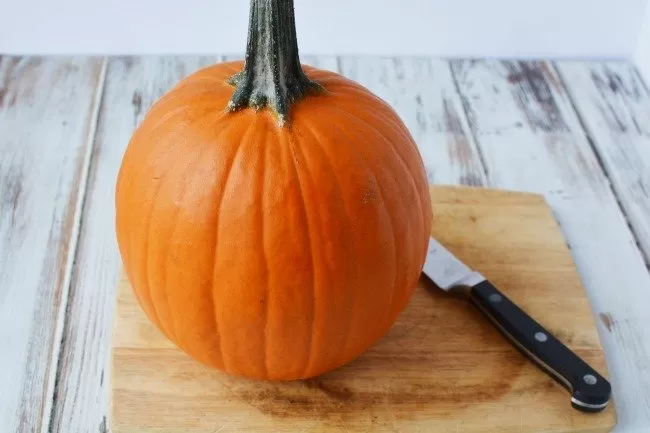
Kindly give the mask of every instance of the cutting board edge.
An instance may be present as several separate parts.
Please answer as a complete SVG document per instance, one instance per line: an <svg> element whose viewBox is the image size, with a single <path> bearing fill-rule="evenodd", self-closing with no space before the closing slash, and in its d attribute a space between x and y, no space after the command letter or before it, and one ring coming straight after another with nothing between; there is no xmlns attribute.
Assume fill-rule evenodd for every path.
<svg viewBox="0 0 650 433"><path fill-rule="evenodd" d="M468 186L446 185L429 185L429 191L432 196L438 191L440 192L451 191L463 194L473 194L502 196L507 195L516 200L543 203L556 225L559 231L564 235L562 228L551 207L545 197L539 193ZM611 413L610 424L593 427L569 430L547 430L551 432L591 433L604 432L609 432L616 427L618 416L613 399L608 409ZM127 432L124 430L115 430L113 426L114 414L115 409L114 404L113 392L114 386L111 385L109 391L109 416L107 422L108 431L112 431L118 433ZM605 370L601 372L605 377L609 377L607 365L607 359L604 355L604 350L601 333L597 325L597 319L591 310L591 318L593 322L593 326L596 330L598 334L598 349L602 352L605 363ZM112 385L112 374L115 364L115 345L111 343L110 354L111 364L110 363L111 370L109 380ZM117 315L114 316L113 325L111 329L111 342L113 341L115 330L119 325ZM123 280L128 280L123 266L120 264L118 283ZM576 272L577 272L576 264L570 249L567 244L567 250L571 255ZM583 292L591 308L591 304L586 293L586 289L582 286ZM116 295L114 302L115 309L118 308L118 300Z"/></svg>

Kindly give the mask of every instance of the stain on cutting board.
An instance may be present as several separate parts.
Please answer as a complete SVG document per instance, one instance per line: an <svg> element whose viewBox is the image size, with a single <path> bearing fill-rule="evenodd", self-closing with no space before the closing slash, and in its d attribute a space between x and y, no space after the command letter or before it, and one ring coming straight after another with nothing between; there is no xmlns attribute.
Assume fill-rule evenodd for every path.
<svg viewBox="0 0 650 433"><path fill-rule="evenodd" d="M395 407L414 407L444 416L444 408L449 407L470 409L474 402L486 399L496 401L511 391L521 370L527 365L527 360L504 341L497 331L487 327L484 343L487 351L490 346L500 348L497 353L486 354L499 368L490 370L480 383L470 381L465 383L422 377L400 377L399 371L407 372L427 368L444 368L440 364L446 361L433 350L413 355L407 352L402 356L395 353L395 347L426 332L440 328L436 322L448 319L448 315L467 316L468 320L483 321L483 317L463 300L453 298L423 281L414 296L413 308L407 310L388 336L368 352L350 364L328 374L316 378L288 383L254 382L236 378L230 381L229 394L265 414L277 418L301 418L337 421L343 418L353 420L367 417L369 413L382 413L386 411L393 411ZM418 317L417 304L434 301L445 312L433 317L428 323L413 323L428 318ZM386 381L376 381L371 374L374 370L395 372L396 376ZM391 415L397 418L412 416L409 410L395 410ZM443 338L463 339L463 334L438 337ZM473 368L469 365L458 365L459 369ZM528 388L526 393L535 391Z"/></svg>

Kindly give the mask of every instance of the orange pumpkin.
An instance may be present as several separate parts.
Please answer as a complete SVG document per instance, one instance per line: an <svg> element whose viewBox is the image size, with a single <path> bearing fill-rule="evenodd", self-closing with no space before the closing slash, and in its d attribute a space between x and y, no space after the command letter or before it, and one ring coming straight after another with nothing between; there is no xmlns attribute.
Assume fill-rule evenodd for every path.
<svg viewBox="0 0 650 433"><path fill-rule="evenodd" d="M182 81L155 103L134 133L123 158L116 187L116 232L124 267L141 307L161 332L195 360L232 374L261 379L287 380L311 377L337 368L358 357L387 333L409 300L423 267L431 222L431 207L423 163L410 133L391 107L360 85L334 73L299 64L292 0L253 0L246 61L222 63L200 70Z"/></svg>

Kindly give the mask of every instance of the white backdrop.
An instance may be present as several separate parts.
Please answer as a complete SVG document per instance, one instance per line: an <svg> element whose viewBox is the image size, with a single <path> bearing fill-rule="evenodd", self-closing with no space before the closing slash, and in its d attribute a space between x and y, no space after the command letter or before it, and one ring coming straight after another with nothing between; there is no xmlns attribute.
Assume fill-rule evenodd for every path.
<svg viewBox="0 0 650 433"><path fill-rule="evenodd" d="M644 77L646 84L650 85L650 3L646 8L646 10L636 49L636 55L635 60L639 70Z"/></svg>
<svg viewBox="0 0 650 433"><path fill-rule="evenodd" d="M552 0L538 1L514 0L295 0L301 51L306 54L360 54L513 57L634 57L646 0ZM0 52L28 54L73 53L89 54L200 53L238 53L244 50L249 0L0 0L0 9L4 18L0 27Z"/></svg>

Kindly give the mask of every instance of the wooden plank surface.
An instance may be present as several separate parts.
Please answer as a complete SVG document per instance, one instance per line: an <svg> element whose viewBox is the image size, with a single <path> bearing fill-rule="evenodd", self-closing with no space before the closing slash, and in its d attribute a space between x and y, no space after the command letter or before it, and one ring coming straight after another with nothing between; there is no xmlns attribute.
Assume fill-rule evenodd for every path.
<svg viewBox="0 0 650 433"><path fill-rule="evenodd" d="M639 243L645 254L646 261L650 263L650 94L638 74L634 66L626 62L574 62L564 61L557 63L557 67L593 144L607 172Z"/></svg>
<svg viewBox="0 0 650 433"><path fill-rule="evenodd" d="M80 219L81 202L84 191L103 73L103 58L63 58L49 59L0 56L0 346L0 431L9 433L47 431L49 422L58 356L69 282L69 270L72 265Z"/></svg>
<svg viewBox="0 0 650 433"><path fill-rule="evenodd" d="M453 78L447 61L435 59L305 58L305 62L343 72L367 85L395 106L419 144L432 183L496 185L543 192L557 212L585 282L607 351L621 423L617 431L644 431L650 424L647 362L650 358L647 303L638 302L648 296L642 289L648 278L634 242L648 252L647 203L642 190L647 187L647 118L650 105L628 63L558 62L559 75L545 62L541 67L552 71L550 76L533 67L532 71L479 72L500 62L455 62ZM179 77L203 61L195 57L114 59L126 63L123 74L113 65L113 109L105 104L101 116L116 122L116 131L104 120L105 138L97 140L83 220L79 226L80 201L92 143L84 134L92 130L101 81L102 58L24 58L0 57L0 191L4 191L0 212L0 251L11 253L0 255L0 340L4 345L0 360L0 431L47 431L60 341L62 354L54 404L52 431L101 431L107 409L108 351L112 288L118 266L114 241L105 230L111 226L112 199L100 199L112 188L119 152L127 135L151 102L147 95L161 94L171 83L169 77ZM77 232L81 234L74 275L70 274ZM67 281L71 282L69 311L63 328ZM636 237L627 228L615 201L619 201ZM589 145L589 138L599 153L604 172ZM458 74L471 66L473 71L469 79ZM462 101L455 89L456 83L462 91ZM613 220L613 233L605 230ZM608 179L617 195L610 193ZM520 81L521 74L533 76ZM586 154L586 166L579 160Z"/></svg>
<svg viewBox="0 0 650 433"><path fill-rule="evenodd" d="M388 335L356 361L313 380L287 382L252 381L228 376L207 368L189 358L160 333L142 311L124 278L119 286L113 345L113 433L185 432L200 433L249 431L260 432L537 432L609 432L615 421L613 406L598 414L584 414L570 407L570 395L551 378L525 359L501 334L466 301L445 293L422 279L411 302ZM587 361L606 375L604 357L586 295L563 237L552 214L541 196L473 188L435 187L432 192L435 225L431 233L466 262L483 273Z"/></svg>
<svg viewBox="0 0 650 433"><path fill-rule="evenodd" d="M114 226L114 187L121 158L133 130L142 119L151 104L183 77L219 58L205 57L151 57L147 58L113 58L108 63L105 89L100 110L86 201L83 211L83 223L79 240L78 258L73 269L67 320L65 326L59 373L57 379L57 390L51 431L64 433L105 431L108 405L108 384L110 380L109 353L117 276L121 265L115 241Z"/></svg>
<svg viewBox="0 0 650 433"><path fill-rule="evenodd" d="M473 131L484 157L491 186L543 193L554 210L565 234L590 297L593 314L598 317L599 327L607 351L621 431L650 428L650 371L647 367L650 353L650 328L648 302L650 295L650 277L643 259L607 179L592 149L558 75L547 62L453 61L451 65Z"/></svg>

